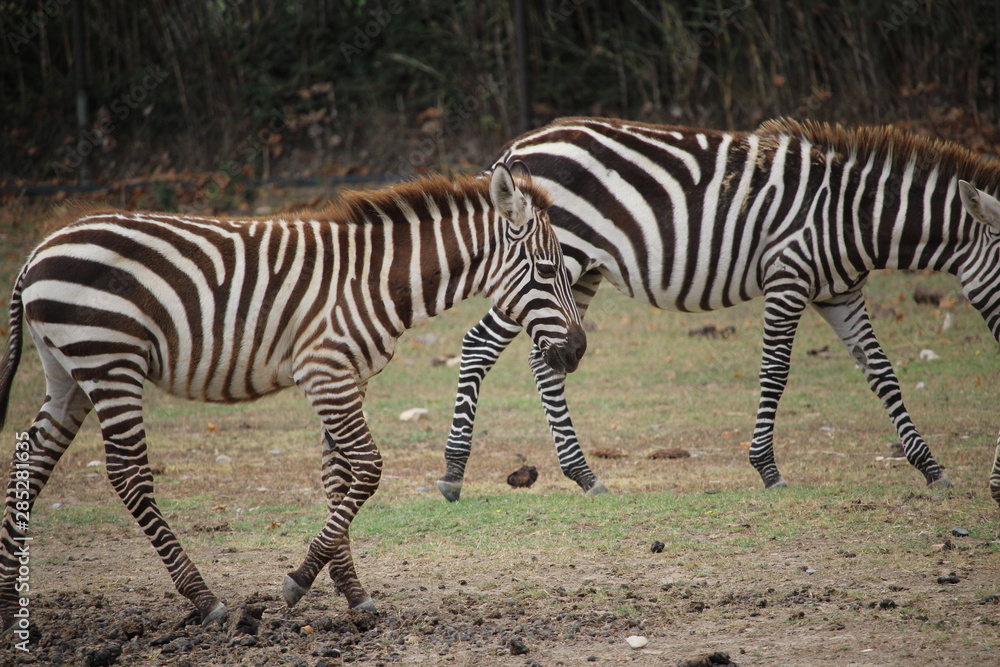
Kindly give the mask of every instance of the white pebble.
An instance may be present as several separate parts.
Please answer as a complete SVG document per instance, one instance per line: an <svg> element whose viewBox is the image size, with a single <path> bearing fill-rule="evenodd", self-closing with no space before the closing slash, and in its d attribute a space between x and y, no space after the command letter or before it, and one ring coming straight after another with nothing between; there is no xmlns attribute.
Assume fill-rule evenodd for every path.
<svg viewBox="0 0 1000 667"><path fill-rule="evenodd" d="M922 349L919 354L919 359L923 361L931 361L940 359L939 355L938 355L933 351L929 349Z"/></svg>
<svg viewBox="0 0 1000 667"><path fill-rule="evenodd" d="M643 636L632 635L626 638L626 641L632 649L640 649L644 647L648 644L648 639Z"/></svg>
<svg viewBox="0 0 1000 667"><path fill-rule="evenodd" d="M216 463L232 463L232 458L225 454L221 454L215 458Z"/></svg>
<svg viewBox="0 0 1000 667"><path fill-rule="evenodd" d="M97 467L102 466L103 462L99 460L93 460L87 463L87 467Z"/></svg>
<svg viewBox="0 0 1000 667"><path fill-rule="evenodd" d="M926 385L922 380L915 385L915 390L922 390L926 389Z"/></svg>
<svg viewBox="0 0 1000 667"><path fill-rule="evenodd" d="M402 412L399 416L400 421L417 421L428 415L429 411L425 408L411 408Z"/></svg>

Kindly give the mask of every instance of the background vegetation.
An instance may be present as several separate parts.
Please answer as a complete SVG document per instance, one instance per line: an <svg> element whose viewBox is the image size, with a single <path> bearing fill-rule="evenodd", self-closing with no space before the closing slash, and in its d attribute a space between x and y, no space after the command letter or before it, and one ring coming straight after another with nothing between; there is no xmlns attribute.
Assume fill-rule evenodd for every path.
<svg viewBox="0 0 1000 667"><path fill-rule="evenodd" d="M77 181L82 154L87 152L95 180L206 171L232 178L396 172L479 165L519 130L513 2L455 2L451 0L147 0L81 0L90 130L77 134L72 0L0 1L0 125L0 179ZM996 149L997 12L989 0L804 0L628 0L541 0L526 3L526 52L531 94L530 126L567 114L602 114L654 121L748 129L769 116L789 115L853 122L892 122L961 140L979 150Z"/></svg>

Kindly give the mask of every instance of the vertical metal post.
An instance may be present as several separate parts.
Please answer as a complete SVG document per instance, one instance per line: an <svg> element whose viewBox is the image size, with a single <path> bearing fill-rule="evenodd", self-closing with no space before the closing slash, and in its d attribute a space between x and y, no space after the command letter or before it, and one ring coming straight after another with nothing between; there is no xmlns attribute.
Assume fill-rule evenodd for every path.
<svg viewBox="0 0 1000 667"><path fill-rule="evenodd" d="M528 70L527 37L526 17L524 0L514 0L513 4L514 14L514 30L517 74L516 78L518 97L518 132L523 133L531 129L531 105L530 82Z"/></svg>
<svg viewBox="0 0 1000 667"><path fill-rule="evenodd" d="M77 148L81 160L79 166L78 177L79 183L87 183L90 179L90 164L89 157L91 150L80 150L81 146L90 145L88 133L90 124L88 102L88 93L84 21L84 0L74 0L72 7L72 21L73 61L76 84L76 109L78 132L78 141Z"/></svg>

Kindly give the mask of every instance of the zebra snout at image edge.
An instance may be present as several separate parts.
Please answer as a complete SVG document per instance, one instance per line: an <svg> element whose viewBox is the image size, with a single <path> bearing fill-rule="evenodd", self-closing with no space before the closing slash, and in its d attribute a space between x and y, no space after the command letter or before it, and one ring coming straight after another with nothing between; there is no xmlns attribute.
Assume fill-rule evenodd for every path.
<svg viewBox="0 0 1000 667"><path fill-rule="evenodd" d="M603 280L636 299L666 310L703 313L764 297L760 395L749 458L767 489L787 485L775 462L773 436L778 404L787 382L793 337L804 309L812 306L831 327L855 360L894 427L908 461L933 488L952 485L905 408L898 379L872 328L862 290L871 271L878 269L932 270L955 274L995 338L1000 339L1000 227L994 198L1000 190L1000 165L954 144L912 136L891 127L845 127L789 120L768 121L754 132L725 132L596 118L565 118L516 138L501 151L496 162L522 161L556 201L549 214L563 247L575 299L583 317ZM446 471L439 484L447 500L458 500L471 447L477 403L484 378L519 330L493 310L465 335L452 427L445 449ZM535 349L529 359L564 474L588 494L606 491L585 460L566 402L564 376L541 362ZM994 467L991 489L1000 503L1000 461Z"/></svg>
<svg viewBox="0 0 1000 667"><path fill-rule="evenodd" d="M303 391L323 424L322 480L328 509L326 524L311 542L302 564L284 579L283 597L294 606L325 566L351 608L374 611L372 599L360 583L351 557L348 529L356 513L378 487L382 464L361 408L366 383L389 362L397 338L410 327L470 296L489 297L506 319L524 328L560 372L575 370L586 345L559 244L548 221L549 195L528 178L516 179L501 166L488 179L431 177L372 192L351 193L310 217L236 219L150 213L110 212L88 214L50 236L34 251L16 280L10 306L10 335L0 366L0 425L2 429L26 330L34 340L45 373L46 395L42 406L12 459L0 543L0 614L9 628L18 603L16 547L28 532L18 513L27 514L90 411L99 418L109 480L164 563L177 591L193 603L204 622L221 620L227 612L186 555L155 500L142 414L144 382L186 399L225 403L249 401L294 385Z"/></svg>

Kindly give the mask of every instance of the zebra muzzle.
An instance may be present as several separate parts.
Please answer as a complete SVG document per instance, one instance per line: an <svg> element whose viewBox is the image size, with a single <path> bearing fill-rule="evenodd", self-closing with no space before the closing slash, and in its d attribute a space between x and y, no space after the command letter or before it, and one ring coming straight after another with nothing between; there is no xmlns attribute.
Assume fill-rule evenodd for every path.
<svg viewBox="0 0 1000 667"><path fill-rule="evenodd" d="M587 348L586 335L581 326L575 326L570 329L566 338L563 342L551 344L543 353L544 362L555 370L561 372L570 373L576 370Z"/></svg>

